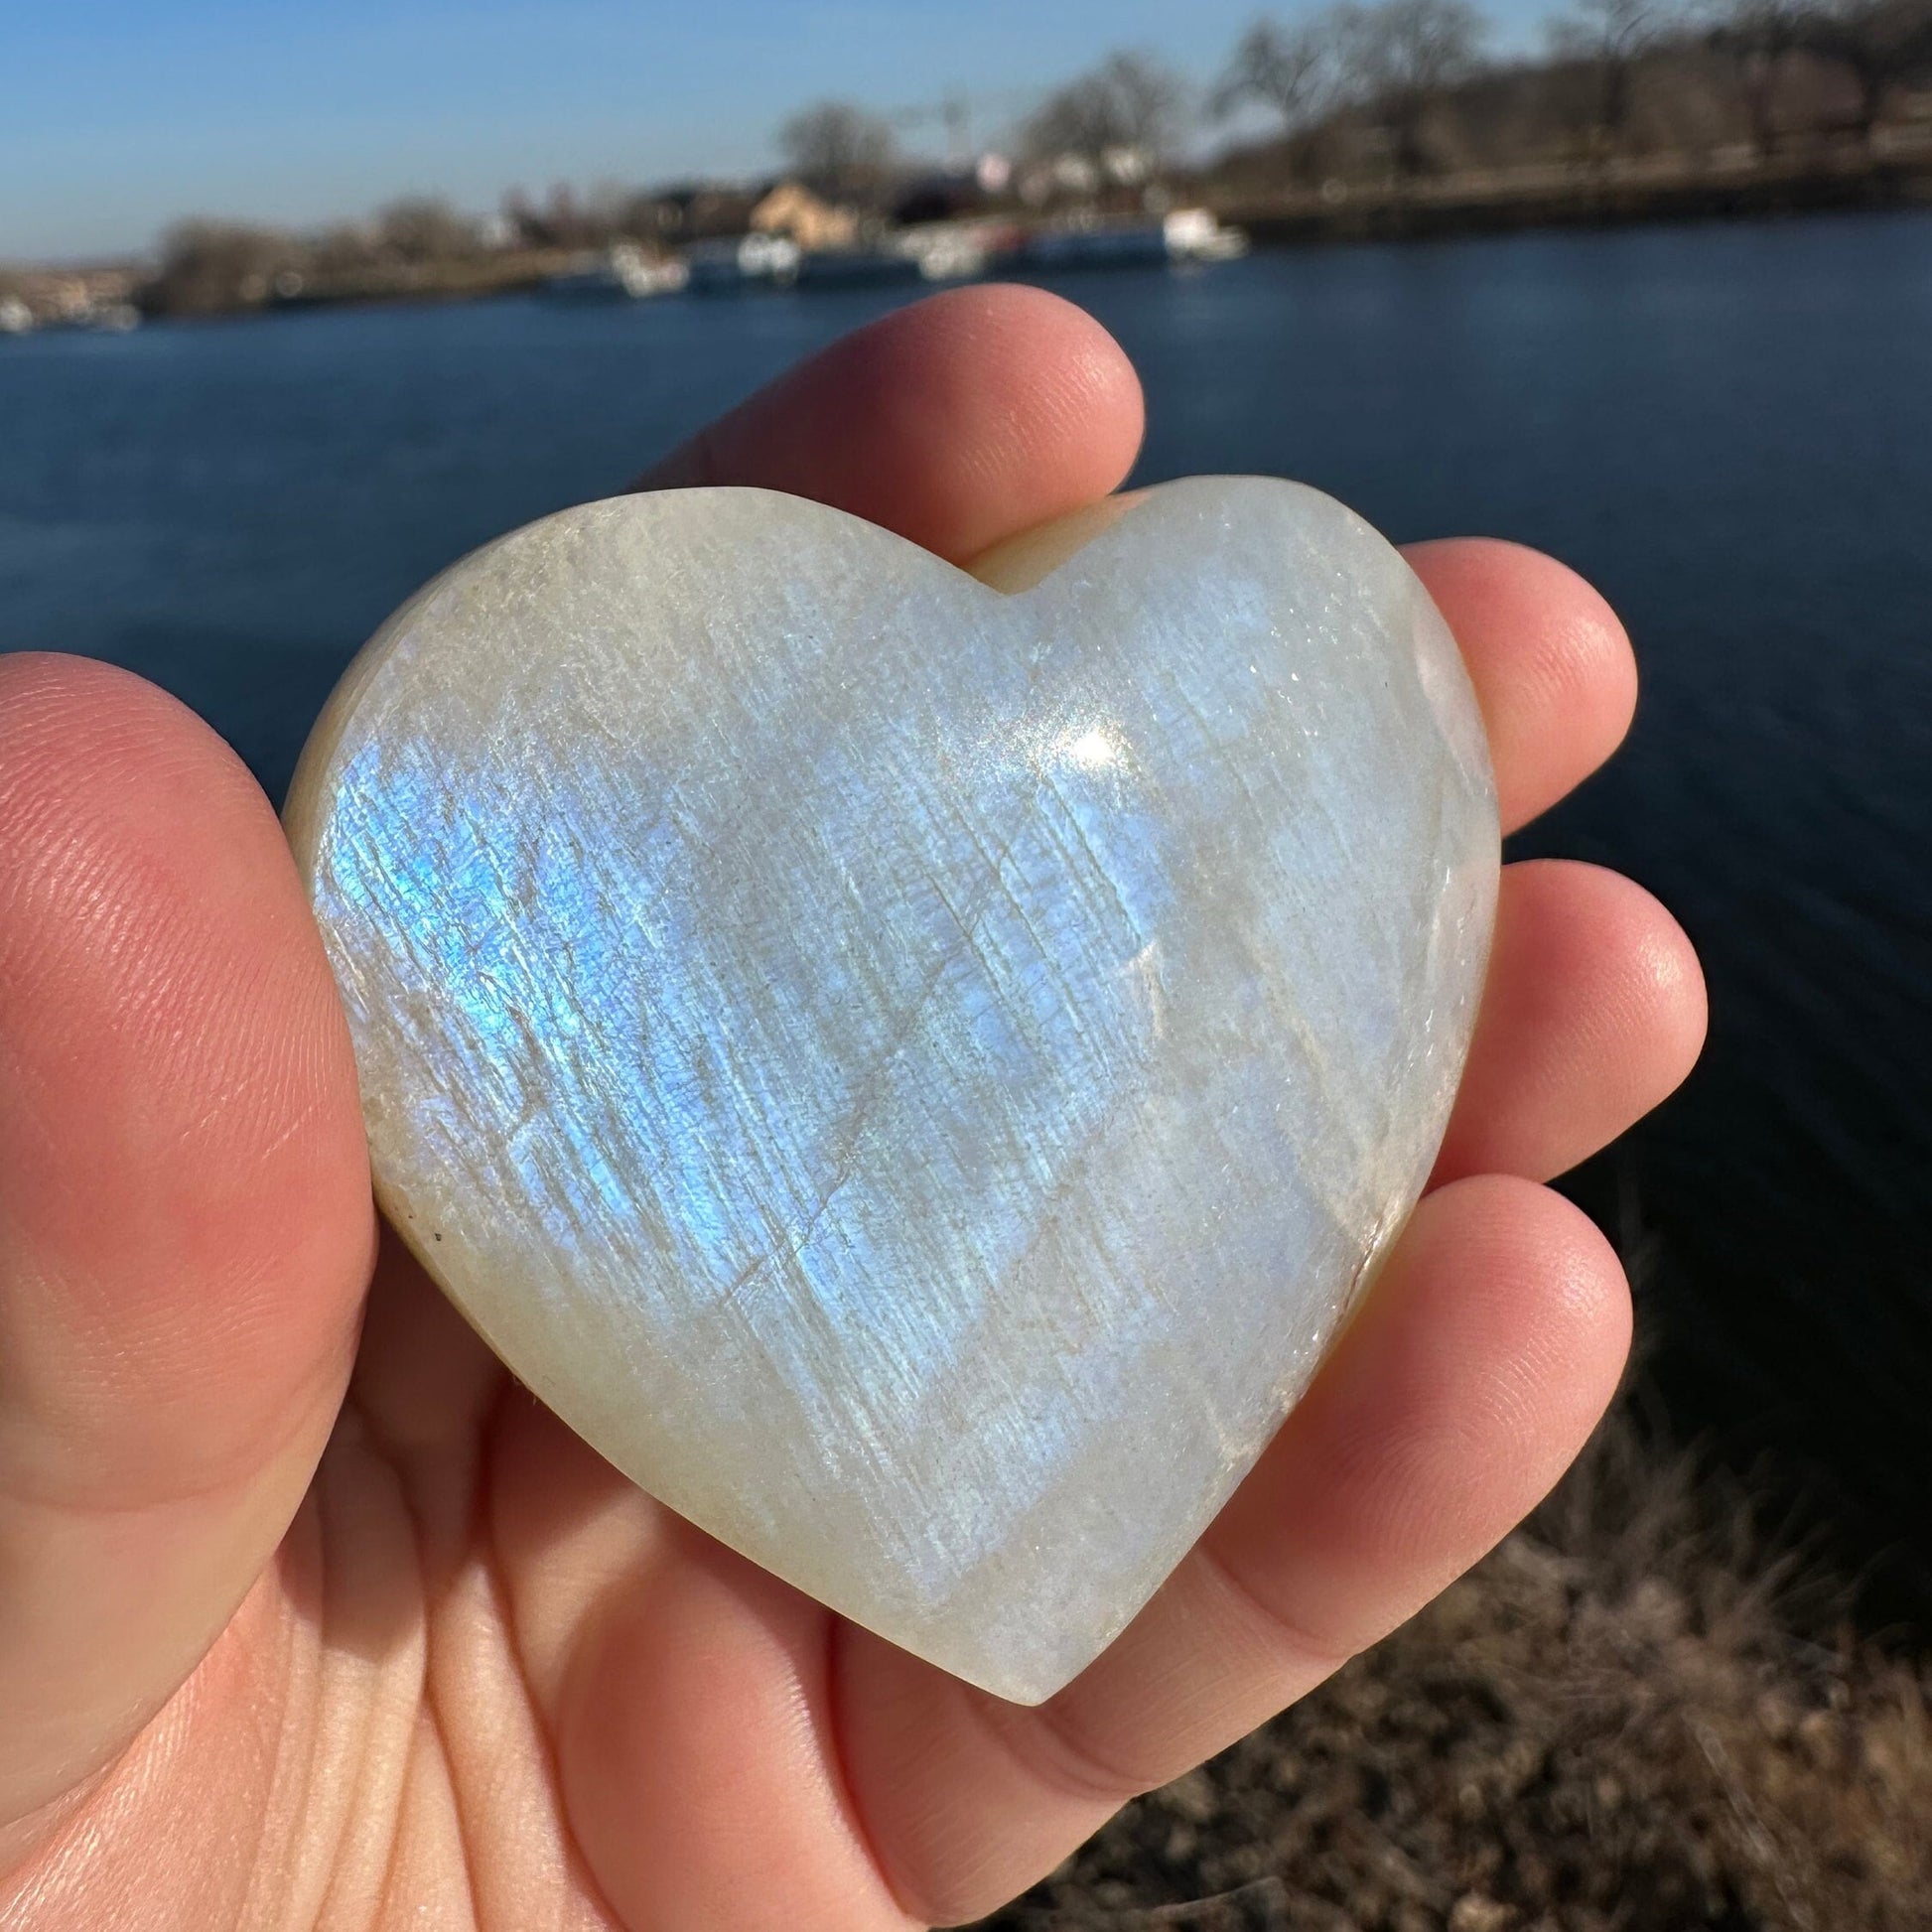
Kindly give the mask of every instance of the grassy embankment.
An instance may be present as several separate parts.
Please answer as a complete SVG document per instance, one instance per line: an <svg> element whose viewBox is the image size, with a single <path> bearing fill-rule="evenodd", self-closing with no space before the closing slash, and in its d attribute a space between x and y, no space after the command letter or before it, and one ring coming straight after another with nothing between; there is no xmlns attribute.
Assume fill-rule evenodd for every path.
<svg viewBox="0 0 1932 1932"><path fill-rule="evenodd" d="M1614 1417L1552 1501L1470 1577L1277 1722L1202 1769L1132 1806L1061 1870L988 1925L1028 1932L1881 1932L1932 1928L1932 1664L1872 1646L1854 1630L1850 1592L1757 1535L1740 1489L1683 1455L1651 1449L1627 1414Z"/></svg>

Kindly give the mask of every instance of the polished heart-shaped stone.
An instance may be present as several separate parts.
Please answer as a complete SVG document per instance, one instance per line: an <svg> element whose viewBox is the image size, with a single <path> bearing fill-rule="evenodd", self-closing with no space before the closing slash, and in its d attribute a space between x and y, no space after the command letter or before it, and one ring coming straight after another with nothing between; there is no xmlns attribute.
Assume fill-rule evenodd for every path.
<svg viewBox="0 0 1932 1932"><path fill-rule="evenodd" d="M1271 1437L1416 1199L1446 1124L1483 979L1497 873L1497 824L1481 727L1453 639L1402 558L1351 512L1311 490L1265 479L1190 479L1024 538L967 575L880 529L814 503L743 488L630 496L566 511L488 545L419 592L358 657L304 754L288 820L351 1025L380 1202L419 1258L517 1375L618 1467L676 1511L849 1617L1008 1699L1041 1700L1097 1654L1173 1569Z"/></svg>

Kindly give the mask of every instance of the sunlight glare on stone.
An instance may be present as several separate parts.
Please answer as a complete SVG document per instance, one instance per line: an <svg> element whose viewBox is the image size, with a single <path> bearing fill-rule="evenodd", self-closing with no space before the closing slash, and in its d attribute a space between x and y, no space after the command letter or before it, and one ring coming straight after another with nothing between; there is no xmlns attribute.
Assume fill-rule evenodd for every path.
<svg viewBox="0 0 1932 1932"><path fill-rule="evenodd" d="M1104 728L1096 726L1069 738L1063 745L1064 756L1074 764L1084 769L1095 769L1112 763L1120 752L1115 738Z"/></svg>

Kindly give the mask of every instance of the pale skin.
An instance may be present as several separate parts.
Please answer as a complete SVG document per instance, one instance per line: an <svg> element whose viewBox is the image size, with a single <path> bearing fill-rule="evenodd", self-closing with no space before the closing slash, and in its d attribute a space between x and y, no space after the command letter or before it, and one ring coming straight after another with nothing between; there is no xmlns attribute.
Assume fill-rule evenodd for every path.
<svg viewBox="0 0 1932 1932"><path fill-rule="evenodd" d="M1172 1777L1265 1720L1407 1617L1499 1539L1556 1481L1613 1393L1630 1333L1626 1283L1603 1238L1543 1182L1608 1141L1681 1081L1702 1041L1705 1000L1695 957L1670 915L1633 884L1586 865L1546 861L1508 867L1477 1040L1431 1190L1318 1381L1196 1550L1105 1656L1037 1711L1001 1705L833 1616L653 1505L517 1389L375 1222L345 1027L275 816L234 756L195 717L140 679L72 657L0 658L0 1928L623 1928L625 1932L886 1932L983 1914L1042 1874L1133 1793ZM670 457L647 483L756 483L837 503L957 560L1113 490L1132 463L1143 421L1134 374L1098 325L1044 293L989 288L936 297L844 341ZM1460 640L1489 730L1506 827L1550 806L1615 749L1635 697L1630 648L1603 601L1561 564L1509 545L1463 539L1409 552Z"/></svg>

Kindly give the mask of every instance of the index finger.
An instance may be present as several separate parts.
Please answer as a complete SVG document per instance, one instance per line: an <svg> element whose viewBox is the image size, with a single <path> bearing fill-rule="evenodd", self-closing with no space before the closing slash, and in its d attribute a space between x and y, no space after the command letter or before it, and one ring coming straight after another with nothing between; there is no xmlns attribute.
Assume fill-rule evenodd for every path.
<svg viewBox="0 0 1932 1932"><path fill-rule="evenodd" d="M994 544L1108 494L1125 479L1138 451L1144 422L1140 384L1125 354L1101 325L1076 307L1038 289L998 285L949 291L897 311L838 341L700 432L636 481L639 490L724 484L759 486L818 500L888 528L960 564Z"/></svg>

